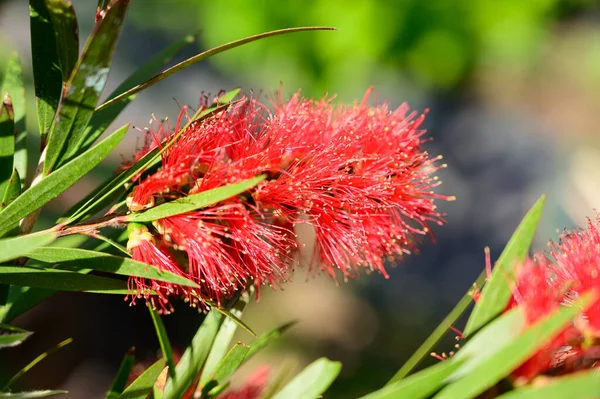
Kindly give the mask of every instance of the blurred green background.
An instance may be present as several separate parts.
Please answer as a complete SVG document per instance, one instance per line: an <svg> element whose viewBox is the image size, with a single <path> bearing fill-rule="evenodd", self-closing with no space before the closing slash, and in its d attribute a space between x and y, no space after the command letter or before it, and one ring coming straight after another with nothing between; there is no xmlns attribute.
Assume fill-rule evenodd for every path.
<svg viewBox="0 0 600 399"><path fill-rule="evenodd" d="M483 247L488 244L496 258L521 217L538 196L544 192L550 196L535 246L542 248L545 241L556 236L556 228L580 226L600 202L600 6L594 0L367 0L275 1L133 0L115 57L106 93L153 55L185 34L198 33L197 47L188 49L179 59L235 39L273 29L306 25L336 26L340 31L302 33L263 40L215 57L166 80L141 94L114 125L130 122L144 128L151 115L176 117L179 103L195 105L202 91L211 92L237 87L269 94L281 88L286 96L300 89L305 96L320 97L328 93L347 103L361 98L368 87L374 84L378 99L397 106L406 101L417 110L430 109L426 125L433 140L426 145L430 152L443 155L449 167L441 173L443 193L457 196L457 202L439 205L448 213L448 225L434 229L436 243L424 242L421 253L391 267L391 280L374 275L338 285L326 278L308 279L305 269L298 272L294 283L277 292L264 288L260 302L251 306L245 320L259 333L294 319L299 323L279 345L245 369L267 362L275 368L298 367L322 355L344 362L343 372L326 398L351 398L382 385L390 378L471 285L484 265ZM67 388L75 398L99 397L108 388L121 356L134 344L141 359L154 357L158 347L148 314L141 306L131 308L121 299L79 294L59 294L18 321L38 334L4 368L15 369L58 340L74 335L75 342L28 374L22 383L27 387ZM26 0L0 0L0 64L14 49L21 54L31 84L28 15ZM72 205L134 151L141 135L134 130L105 165L46 209L56 214ZM182 305L166 322L174 341L184 345L201 319ZM72 0L79 17L82 45L93 26L96 1ZM31 151L36 152L35 121L30 117ZM439 348L440 352L453 350L453 333ZM33 115L33 89L28 87L28 105ZM238 339L251 340L241 332Z"/></svg>

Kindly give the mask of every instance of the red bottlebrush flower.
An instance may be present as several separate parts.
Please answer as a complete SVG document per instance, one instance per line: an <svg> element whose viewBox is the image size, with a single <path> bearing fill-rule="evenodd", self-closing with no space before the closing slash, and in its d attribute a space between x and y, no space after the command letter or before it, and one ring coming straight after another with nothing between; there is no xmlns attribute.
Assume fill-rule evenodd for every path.
<svg viewBox="0 0 600 399"><path fill-rule="evenodd" d="M162 168L140 180L128 198L127 205L131 211L140 211L160 203L265 174L267 179L248 192L208 208L155 221L155 234L181 264L179 270L203 288L193 295L217 301L227 298L250 283L275 285L286 280L292 266L297 245L293 229L297 223L310 223L315 229L317 246L313 264L314 270L325 270L333 277L339 269L345 277L354 276L362 268L379 271L386 276L384 259L412 252L419 237L429 233L429 223L442 224L442 215L436 210L435 199L454 199L436 194L432 190L440 183L434 173L446 165L437 165L438 157L432 157L422 149L424 130L419 129L424 117L409 112L406 105L391 111L386 104L373 107L367 106L368 92L363 102L350 107L334 106L329 98L317 101L302 99L298 93L289 102L274 101L273 111L255 99L246 99L208 120L191 123L162 154ZM153 137L168 139L163 126Z"/></svg>
<svg viewBox="0 0 600 399"><path fill-rule="evenodd" d="M263 366L254 371L248 378L245 383L241 388L234 390L228 390L218 398L223 399L258 399L262 395L268 380L271 370L270 366Z"/></svg>
<svg viewBox="0 0 600 399"><path fill-rule="evenodd" d="M532 324L563 306L569 306L577 297L586 292L600 289L600 217L595 223L588 219L588 228L572 232L566 231L560 235L560 240L549 244L549 254L537 253L533 260L529 259L517 269L517 276L513 297L507 309L517 306L523 309L527 324ZM561 374L600 366L600 302L596 301L593 305L583 312L557 336L514 372L514 376L518 382L528 381L543 373Z"/></svg>

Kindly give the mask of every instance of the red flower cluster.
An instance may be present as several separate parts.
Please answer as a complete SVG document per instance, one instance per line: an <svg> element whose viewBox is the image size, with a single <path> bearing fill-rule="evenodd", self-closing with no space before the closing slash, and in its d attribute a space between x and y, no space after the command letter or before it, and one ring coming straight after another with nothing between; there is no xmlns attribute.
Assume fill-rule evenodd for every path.
<svg viewBox="0 0 600 399"><path fill-rule="evenodd" d="M161 293L153 300L155 306L168 311L168 297L175 294L184 296L194 304L202 304L202 298L219 301L243 289L250 283L275 285L286 280L293 267L298 246L293 227L300 223L308 223L314 228L316 239L313 267L325 270L332 276L339 269L345 278L354 276L359 269L377 270L387 277L384 266L385 257L405 255L413 251L416 239L429 232L429 222L442 224L442 215L436 210L435 199L454 199L434 193L433 188L440 184L434 173L445 165L435 164L442 157L432 157L422 149L424 130L419 128L425 116L410 111L406 105L390 111L387 104L367 106L370 90L362 102L349 107L332 105L331 99L307 100L296 94L290 101L275 100L270 108L255 99L246 98L208 120L192 123L162 155L162 167L156 173L140 177L126 203L131 211L142 211L160 203L265 174L267 179L247 192L208 208L155 221L151 227L132 235L129 247L134 258L184 276L202 285L200 291L134 278L130 284L138 289L149 288ZM155 147L174 136L170 129L160 125L159 131L151 134Z"/></svg>
<svg viewBox="0 0 600 399"><path fill-rule="evenodd" d="M532 324L563 306L570 306L577 297L591 290L599 290L600 284L600 217L595 224L589 219L587 229L572 232L566 231L561 234L559 243L549 243L549 254L539 253L532 259L528 259L517 271L517 279L513 297L507 309L517 306L523 309L528 324ZM518 382L525 382L541 374L562 374L589 368L600 366L600 301L596 301L593 305L579 315L577 319L513 373Z"/></svg>

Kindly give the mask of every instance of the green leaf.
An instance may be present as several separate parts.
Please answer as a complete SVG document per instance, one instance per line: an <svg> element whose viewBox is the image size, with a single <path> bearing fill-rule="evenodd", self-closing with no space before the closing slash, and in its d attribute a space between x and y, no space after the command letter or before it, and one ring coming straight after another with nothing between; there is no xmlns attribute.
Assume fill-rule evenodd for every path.
<svg viewBox="0 0 600 399"><path fill-rule="evenodd" d="M151 208L144 212L131 214L126 219L131 222L148 222L184 213L209 206L227 199L246 191L265 179L267 175L260 175L260 176L237 183L209 190L196 194L174 200Z"/></svg>
<svg viewBox="0 0 600 399"><path fill-rule="evenodd" d="M502 311L512 296L510 281L513 276L513 268L516 264L521 263L525 260L534 237L536 229L544 207L546 196L542 195L528 212L523 219L513 234L497 261L488 282L485 285L469 319L465 328L464 334L469 335L483 326Z"/></svg>
<svg viewBox="0 0 600 399"><path fill-rule="evenodd" d="M166 330L162 321L159 314L150 306L148 308L150 312L152 319L154 325L156 330L161 350L166 360L168 368L169 374L171 378L175 378L175 363L174 359L171 345L167 335Z"/></svg>
<svg viewBox="0 0 600 399"><path fill-rule="evenodd" d="M227 354L220 363L217 368L214 374L214 379L220 383L221 383L232 375L241 365L246 359L249 349L249 347L243 344L237 343L233 347Z"/></svg>
<svg viewBox="0 0 600 399"><path fill-rule="evenodd" d="M79 56L79 46L78 25L76 16L72 5L69 1L63 0L45 0L56 39L58 59L63 80L65 83L69 79Z"/></svg>
<svg viewBox="0 0 600 399"><path fill-rule="evenodd" d="M229 349L231 341L238 325L236 321L230 318L225 318L214 341L201 373L199 383L200 386L204 386L210 380ZM245 307L249 301L249 293L244 293L236 302L233 309L228 312L238 320L241 316Z"/></svg>
<svg viewBox="0 0 600 399"><path fill-rule="evenodd" d="M335 30L335 28L327 27L299 27L297 28L290 28L272 31L248 37L219 46L196 55L166 70L143 83L100 105L97 109L97 111L107 108L124 99L149 87L174 74L198 62L220 53L251 42L269 37L285 34L304 31L325 30Z"/></svg>
<svg viewBox="0 0 600 399"><path fill-rule="evenodd" d="M10 347L18 346L30 336L34 333L30 332L14 332L12 333L4 334L0 334L0 349Z"/></svg>
<svg viewBox="0 0 600 399"><path fill-rule="evenodd" d="M0 266L0 284L11 284L32 287L66 291L83 291L87 292L125 295L129 294L126 282L99 276L90 275L56 269L12 266Z"/></svg>
<svg viewBox="0 0 600 399"><path fill-rule="evenodd" d="M118 130L94 147L85 152L50 175L42 179L38 184L31 187L27 190L14 201L0 212L0 236L11 229L19 220L41 207L70 187L99 163L119 144L124 137L129 125L126 125Z"/></svg>
<svg viewBox="0 0 600 399"><path fill-rule="evenodd" d="M333 382L341 370L341 363L332 361L325 358L320 358L309 365L279 392L272 399L313 399L322 395Z"/></svg>
<svg viewBox="0 0 600 399"><path fill-rule="evenodd" d="M115 399L119 398L121 394L124 390L127 384L128 379L134 364L135 360L134 352L134 348L131 348L127 353L123 359L120 365L119 369L112 385L106 396L106 399Z"/></svg>
<svg viewBox="0 0 600 399"><path fill-rule="evenodd" d="M2 95L0 107L0 195L4 195L13 170L13 159L15 148L14 125L14 117L12 103L10 96L8 94Z"/></svg>
<svg viewBox="0 0 600 399"><path fill-rule="evenodd" d="M129 276L135 276L187 286L196 287L200 287L195 283L188 279L165 270L161 271L155 266L150 265L127 258L116 256L94 251L73 248L51 247L43 247L27 253L27 257L46 263L59 264L61 269L72 270L89 269Z"/></svg>
<svg viewBox="0 0 600 399"><path fill-rule="evenodd" d="M21 191L21 180L17 169L14 169L7 186L1 201L0 204L0 211L9 204L13 201L20 195Z"/></svg>
<svg viewBox="0 0 600 399"><path fill-rule="evenodd" d="M55 117L61 95L63 81L61 72L55 33L46 0L29 0L30 14L30 25L32 58L35 92L37 103L37 111L38 123L43 145Z"/></svg>
<svg viewBox="0 0 600 399"><path fill-rule="evenodd" d="M115 89L108 98L109 100L125 92L133 87L150 78L163 65L167 63L178 53L184 48L196 40L195 36L189 35L188 36L166 48L136 71ZM80 149L84 150L90 147L95 141L126 107L129 103L135 99L135 94L123 100L113 107L107 108L94 113L83 135L86 139L81 145Z"/></svg>
<svg viewBox="0 0 600 399"><path fill-rule="evenodd" d="M427 398L438 390L444 384L444 380L454 372L463 362L451 358L414 374L407 378L390 384L361 398L362 399L386 399L407 398L416 399Z"/></svg>
<svg viewBox="0 0 600 399"><path fill-rule="evenodd" d="M15 238L0 239L0 263L15 259L24 255L33 250L42 246L47 245L54 241L57 237L56 233L35 233L29 235L14 237Z"/></svg>
<svg viewBox="0 0 600 399"><path fill-rule="evenodd" d="M40 303L54 293L54 290L33 288L13 285L9 289L6 305L0 306L0 322L8 322Z"/></svg>
<svg viewBox="0 0 600 399"><path fill-rule="evenodd" d="M130 385L126 389L119 397L119 399L146 399L156 381L164 368L166 363L164 359L160 359L147 369Z"/></svg>
<svg viewBox="0 0 600 399"><path fill-rule="evenodd" d="M0 392L0 399L29 399L42 398L50 396L64 394L68 393L68 391L60 390L40 390L36 391L22 392L16 393Z"/></svg>
<svg viewBox="0 0 600 399"><path fill-rule="evenodd" d="M63 97L60 103L57 116L53 123L49 134L43 170L44 175L48 175L56 166L60 166L70 159L78 155L74 150L84 141L83 132L89 121L107 80L112 57L121 28L129 0L113 0L103 19L98 22L91 34L80 58L77 62L71 76L65 85Z"/></svg>
<svg viewBox="0 0 600 399"><path fill-rule="evenodd" d="M224 315L224 316L232 321L242 328L255 338L256 336L255 332L245 323L238 317L233 313L213 302L205 298L200 299L213 309Z"/></svg>
<svg viewBox="0 0 600 399"><path fill-rule="evenodd" d="M541 320L525 330L515 338L506 343L501 342L490 355L483 357L478 353L476 357L470 357L465 363L449 380L453 380L455 375L459 379L442 389L434 398L439 399L452 399L473 398L490 388L508 375L560 332L562 328L580 312L588 307L597 298L590 294L585 294L568 307L564 307ZM486 334L494 335L500 339L506 332L506 324L502 321L503 317L511 318L511 312L489 324ZM474 352L465 345L455 356L459 359L463 350L470 354ZM494 326L499 326L497 332Z"/></svg>
<svg viewBox="0 0 600 399"><path fill-rule="evenodd" d="M223 318L221 314L213 310L209 312L205 319L192 340L191 344L186 350L180 360L175 369L176 378L169 378L165 384L164 395L164 399L179 399L192 384L194 380L198 375L204 364L217 334Z"/></svg>
<svg viewBox="0 0 600 399"><path fill-rule="evenodd" d="M597 369L593 369L566 375L561 377L548 378L538 385L530 385L515 389L498 397L498 399L562 399L566 398L589 399L597 399L600 391L600 374Z"/></svg>
<svg viewBox="0 0 600 399"><path fill-rule="evenodd" d="M22 180L21 188L24 186L27 169L27 159L25 113L25 91L24 87L23 74L18 55L19 54L15 53L9 58L4 75L4 80L0 89L0 99L2 99L7 92L10 95L14 114L15 140L15 147L13 167L17 169Z"/></svg>
<svg viewBox="0 0 600 399"><path fill-rule="evenodd" d="M167 144L152 150L139 159L136 163L109 182L102 185L89 196L75 206L76 211L69 211L67 221L72 222L77 220L84 216L88 216L98 211L109 204L112 204L119 191L123 189L126 184L131 182L132 178L135 176L160 162L160 154L166 150L183 131L189 127L191 123L197 123L227 109L232 104L224 104L213 107L209 107L210 111L197 118L193 117Z"/></svg>
<svg viewBox="0 0 600 399"><path fill-rule="evenodd" d="M267 333L262 335L255 340L250 347L247 355L245 361L249 359L265 347L274 340L278 339L284 333L294 325L297 323L295 322L291 322L283 325Z"/></svg>

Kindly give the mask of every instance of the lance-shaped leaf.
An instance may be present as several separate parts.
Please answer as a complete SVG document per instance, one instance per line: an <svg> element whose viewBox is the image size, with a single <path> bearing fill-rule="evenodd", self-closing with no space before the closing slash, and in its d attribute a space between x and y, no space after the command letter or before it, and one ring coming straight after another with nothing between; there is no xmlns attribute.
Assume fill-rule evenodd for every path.
<svg viewBox="0 0 600 399"><path fill-rule="evenodd" d="M95 107L106 83L114 50L123 22L125 12L130 0L112 0L103 19L97 23L75 67L71 76L65 85L63 96L58 110L58 114L53 123L49 134L43 170L44 175L48 175L56 166L60 166L73 157L77 155L74 151L84 139L83 135L84 130L91 118Z"/></svg>
<svg viewBox="0 0 600 399"><path fill-rule="evenodd" d="M4 195L13 170L13 159L15 148L14 125L14 117L11 98L8 93L1 95L3 101L0 105L0 195Z"/></svg>
<svg viewBox="0 0 600 399"><path fill-rule="evenodd" d="M247 360L253 356L273 341L277 339L282 335L289 329L297 323L295 322L291 322L283 325L269 332L258 337L251 345L245 360Z"/></svg>
<svg viewBox="0 0 600 399"><path fill-rule="evenodd" d="M17 169L14 169L7 186L3 196L0 202L0 210L1 210L12 202L20 195L21 191L21 180Z"/></svg>
<svg viewBox="0 0 600 399"><path fill-rule="evenodd" d="M0 322L6 323L11 321L18 316L40 303L54 293L54 290L34 288L12 285L9 288L6 304L0 307Z"/></svg>
<svg viewBox="0 0 600 399"><path fill-rule="evenodd" d="M26 129L25 128L25 94L22 69L19 60L18 54L14 53L9 59L6 68L2 85L0 89L0 99L7 93L10 95L14 116L15 142L15 146L13 167L17 169L22 180L22 188L25 181L27 166Z"/></svg>
<svg viewBox="0 0 600 399"><path fill-rule="evenodd" d="M56 39L57 53L62 77L64 82L68 81L79 57L79 33L76 15L72 5L70 1L62 0L45 0Z"/></svg>
<svg viewBox="0 0 600 399"><path fill-rule="evenodd" d="M134 276L173 283L186 286L199 287L196 283L186 278L167 271L161 271L157 267L128 258L111 255L105 253L88 250L72 248L54 247L39 248L27 253L27 257L46 263L57 264L64 270L71 270L75 271L85 269L91 269L97 271L107 272L129 276Z"/></svg>
<svg viewBox="0 0 600 399"><path fill-rule="evenodd" d="M219 364L214 374L213 378L220 383L222 383L234 373L242 364L246 359L249 349L249 347L245 345L240 343L236 343L227 354Z"/></svg>
<svg viewBox="0 0 600 399"><path fill-rule="evenodd" d="M360 398L361 399L390 399L401 398L422 399L427 398L443 386L444 380L457 370L464 361L464 360L449 359L427 368L406 378L387 385L380 389Z"/></svg>
<svg viewBox="0 0 600 399"><path fill-rule="evenodd" d="M97 145L82 154L50 175L42 179L38 184L31 187L0 212L0 237L6 232L10 231L19 220L41 207L52 199L56 197L71 186L103 160L121 141L124 137L129 126L127 125L112 134Z"/></svg>
<svg viewBox="0 0 600 399"><path fill-rule="evenodd" d="M168 379L165 385L163 399L179 399L187 390L192 384L194 380L198 375L204 364L217 334L223 318L221 314L214 310L208 313L208 314L192 340L191 345L187 348L176 367L175 372L176 377Z"/></svg>
<svg viewBox="0 0 600 399"><path fill-rule="evenodd" d="M325 358L320 358L309 365L280 391L272 399L312 399L321 396L333 382L341 370L341 363L329 360Z"/></svg>
<svg viewBox="0 0 600 399"><path fill-rule="evenodd" d="M559 377L548 378L544 380L542 384L534 384L521 387L499 396L497 399L562 399L566 398L589 399L597 399L600 392L600 374L596 368Z"/></svg>
<svg viewBox="0 0 600 399"><path fill-rule="evenodd" d="M57 237L56 233L51 232L49 233L37 233L5 239L0 239L0 263L15 259L24 255L33 250L42 246L47 245L54 241Z"/></svg>
<svg viewBox="0 0 600 399"><path fill-rule="evenodd" d="M37 391L20 392L12 393L4 392L0 392L0 399L31 399L42 398L56 395L60 395L68 393L68 391L60 390L39 390Z"/></svg>
<svg viewBox="0 0 600 399"><path fill-rule="evenodd" d="M105 398L108 399L117 399L125 389L129 376L134 365L135 359L134 352L134 348L131 348L127 353L123 359L120 365L115 378L112 385L107 394Z"/></svg>
<svg viewBox="0 0 600 399"><path fill-rule="evenodd" d="M195 36L189 35L165 49L156 56L150 60L130 76L113 91L108 98L109 100L123 93L153 76L160 67L167 63L178 53L184 48L195 41ZM105 130L118 116L125 108L129 103L135 99L136 94L133 95L121 101L114 106L94 113L83 135L84 140L78 150L79 151L85 150L91 146Z"/></svg>
<svg viewBox="0 0 600 399"><path fill-rule="evenodd" d="M30 14L30 24L32 59L34 82L37 105L37 113L39 129L43 144L55 117L61 95L62 85L62 76L55 33L46 0L29 0Z"/></svg>
<svg viewBox="0 0 600 399"><path fill-rule="evenodd" d="M175 363L173 355L172 347L169 340L164 324L160 316L155 309L149 306L149 311L151 315L154 326L157 333L157 338L158 338L160 347L167 364L169 374L171 378L175 378Z"/></svg>
<svg viewBox="0 0 600 399"><path fill-rule="evenodd" d="M525 216L513 234L497 261L488 282L485 285L469 319L465 328L464 334L468 335L480 328L501 312L506 306L512 294L510 285L513 274L513 267L519 263L523 262L527 256L530 247L545 204L545 195L542 195Z"/></svg>
<svg viewBox="0 0 600 399"><path fill-rule="evenodd" d="M190 66L196 63L212 56L254 41L274 36L304 31L325 30L335 30L335 28L329 27L300 27L296 28L291 28L272 31L252 36L225 44L203 52L184 61L166 70L143 83L100 105L97 109L97 111L107 108L131 96Z"/></svg>
<svg viewBox="0 0 600 399"><path fill-rule="evenodd" d="M6 330L9 332L0 332L0 349L9 347L13 347L19 345L34 333L16 327L5 325L0 325L0 329Z"/></svg>
<svg viewBox="0 0 600 399"><path fill-rule="evenodd" d="M260 176L237 183L209 190L177 199L173 201L159 205L141 213L136 213L126 217L129 222L148 222L188 212L206 207L217 203L242 193L246 191L265 179L267 175L260 175Z"/></svg>
<svg viewBox="0 0 600 399"><path fill-rule="evenodd" d="M100 293L126 295L130 293L125 282L120 280L62 270L48 268L9 266L0 266L0 283L39 288L50 289L60 291L83 291L93 293Z"/></svg>
<svg viewBox="0 0 600 399"><path fill-rule="evenodd" d="M160 359L147 369L133 382L129 385L119 397L119 399L146 399L151 390L166 364L165 359Z"/></svg>
<svg viewBox="0 0 600 399"><path fill-rule="evenodd" d="M173 142L174 137L166 144L159 148L155 148L143 156L132 166L110 181L100 186L89 196L73 207L75 210L70 210L66 219L69 223L86 216L93 214L109 204L117 197L124 187L124 185L131 182L133 178L149 168L159 164L160 160L160 154L166 150ZM189 122L180 131L176 136L184 131L189 127L191 123L199 123L203 120L207 119L214 115L227 109L231 104L217 104L202 112L202 116L193 116Z"/></svg>
<svg viewBox="0 0 600 399"><path fill-rule="evenodd" d="M583 295L569 307L563 307L524 330L521 334L508 341L494 347L491 354L484 356L470 356L464 364L448 380L454 382L442 389L434 398L439 399L464 399L476 397L500 381L549 342L568 323L580 312L588 308L598 297L593 293L588 293ZM486 329L486 334L491 336L494 332L495 325L499 325L497 337L502 340L506 333L506 328L502 321L503 317L510 318L512 313L508 313L490 324ZM461 351L465 350L467 354L477 353L477 349L467 349L467 345L477 345L479 349L490 352L490 348L482 346L481 344L494 345L489 342L475 342L469 341L465 347L456 353L457 360L461 358ZM525 317L521 313L519 317Z"/></svg>

